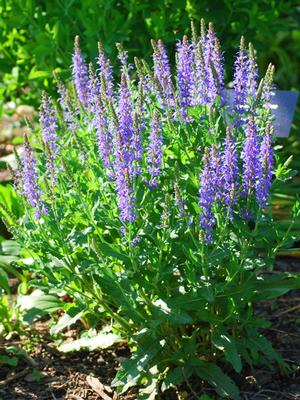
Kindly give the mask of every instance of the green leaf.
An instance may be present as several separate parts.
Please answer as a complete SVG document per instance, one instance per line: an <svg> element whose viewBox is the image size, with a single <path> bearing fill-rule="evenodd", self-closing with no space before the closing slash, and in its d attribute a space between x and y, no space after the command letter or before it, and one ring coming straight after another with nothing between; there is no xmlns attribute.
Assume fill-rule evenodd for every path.
<svg viewBox="0 0 300 400"><path fill-rule="evenodd" d="M18 301L22 310L29 310L33 308L49 313L51 313L63 308L64 302L59 299L55 296L46 294L39 290L35 290L32 294L25 296L20 296Z"/></svg>
<svg viewBox="0 0 300 400"><path fill-rule="evenodd" d="M168 372L163 382L162 387L163 388L162 391L164 391L168 389L173 386L177 386L181 384L184 380L184 378L181 367L176 367L176 368Z"/></svg>
<svg viewBox="0 0 300 400"><path fill-rule="evenodd" d="M193 320L191 316L189 315L184 311L180 309L170 308L168 304L164 301L161 299L159 299L155 301L154 300L153 304L160 312L166 316L166 319L170 320L172 323L177 324L185 324L192 323Z"/></svg>
<svg viewBox="0 0 300 400"><path fill-rule="evenodd" d="M0 255L0 265L4 266L2 267L9 266L10 263L18 261L18 257L14 256L4 255Z"/></svg>
<svg viewBox="0 0 300 400"><path fill-rule="evenodd" d="M235 384L229 377L228 375L224 374L222 370L216 365L202 360L197 360L195 359L190 361L190 365L194 366L194 372L202 379L206 381L213 386L218 394L222 397L228 397L234 400L240 399L240 393L238 388Z"/></svg>
<svg viewBox="0 0 300 400"><path fill-rule="evenodd" d="M96 349L105 349L111 346L115 343L121 340L120 336L116 334L110 333L100 333L92 337L87 337L78 339L68 343L64 343L58 347L58 351L67 352L78 351L83 348L86 348L92 351Z"/></svg>
<svg viewBox="0 0 300 400"><path fill-rule="evenodd" d="M249 335L248 339L249 347L250 348L259 350L261 353L266 355L272 360L274 360L285 369L287 367L287 365L283 360L281 356L273 347L270 341L260 334L251 329L248 333Z"/></svg>
<svg viewBox="0 0 300 400"><path fill-rule="evenodd" d="M253 297L254 301L261 301L275 298L287 293L291 290L300 289L300 276L262 276L258 277L256 286L255 288L256 290Z"/></svg>
<svg viewBox="0 0 300 400"><path fill-rule="evenodd" d="M15 240L6 240L1 242L1 252L6 255L15 256L19 255L20 253L21 248L20 247Z"/></svg>
<svg viewBox="0 0 300 400"><path fill-rule="evenodd" d="M212 341L215 347L224 352L225 357L228 362L233 366L234 370L238 373L240 373L242 369L242 365L240 356L238 353L236 344L234 338L231 337L227 334L222 333L216 329L213 332L212 337Z"/></svg>
<svg viewBox="0 0 300 400"><path fill-rule="evenodd" d="M71 326L73 324L84 315L84 310L82 310L77 307L72 307L58 320L57 324L51 327L50 332L51 335L55 335L60 332L67 327Z"/></svg>
<svg viewBox="0 0 300 400"><path fill-rule="evenodd" d="M118 259L126 263L131 263L130 260L130 258L125 254L123 254L113 249L113 247L106 243L97 243L97 248L101 250L104 255L111 257L115 259Z"/></svg>
<svg viewBox="0 0 300 400"><path fill-rule="evenodd" d="M147 385L146 387L140 389L139 392L138 399L141 400L156 400L159 392L158 384L158 380L156 379L150 379L150 381Z"/></svg>
<svg viewBox="0 0 300 400"><path fill-rule="evenodd" d="M134 353L132 357L124 362L121 367L112 383L112 386L118 387L121 392L122 393L126 392L129 388L136 385L143 376L147 370L149 370L153 359L161 350L161 344L156 342L153 337L148 336L144 342L139 344L138 350Z"/></svg>
<svg viewBox="0 0 300 400"><path fill-rule="evenodd" d="M29 81L30 80L34 80L40 78L46 78L51 76L49 71L45 70L45 71L40 70L36 70L36 69L35 65L31 70L28 76Z"/></svg>
<svg viewBox="0 0 300 400"><path fill-rule="evenodd" d="M0 365L1 363L9 365L13 367L16 367L18 365L19 359L16 357L9 357L5 355L0 355Z"/></svg>
<svg viewBox="0 0 300 400"><path fill-rule="evenodd" d="M0 267L0 288L4 289L6 292L6 293L10 294L10 288L8 282L8 276L6 272L2 269Z"/></svg>

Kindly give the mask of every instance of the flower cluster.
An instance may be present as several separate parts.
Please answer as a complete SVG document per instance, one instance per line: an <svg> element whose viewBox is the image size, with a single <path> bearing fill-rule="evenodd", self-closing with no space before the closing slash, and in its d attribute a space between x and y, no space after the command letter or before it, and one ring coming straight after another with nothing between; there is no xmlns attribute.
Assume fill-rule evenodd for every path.
<svg viewBox="0 0 300 400"><path fill-rule="evenodd" d="M261 86L258 89L258 75L254 51L252 45L246 50L244 38L240 41L240 47L234 66L233 82L235 97L233 110L229 110L223 100L224 78L223 54L211 23L207 28L202 20L199 36L193 26L192 41L186 35L177 43L175 76L172 76L170 62L162 41L152 41L153 53L153 69L144 61L134 60L137 68L138 84L131 77L132 66L128 61L128 53L118 44L118 52L121 74L119 86L114 80L110 61L100 43L96 71L91 63L89 69L79 47L79 38L75 37L75 43L72 68L74 85L77 97L75 103L66 87L58 80L59 101L67 128L80 148L86 160L85 150L76 131L82 121L91 125L95 131L93 139L98 148L99 159L108 180L114 185L120 220L124 223L135 221L138 215L138 193L142 184L150 191L159 187L165 175L165 165L170 165L170 160L164 164L166 147L172 148L178 139L181 144L181 126L191 133L189 126L196 131L204 126L209 126L207 133L201 136L201 130L196 140L200 146L200 154L194 171L199 176L198 187L200 214L197 218L202 237L209 243L214 239L213 232L218 220L217 215L222 213L230 222L240 213L240 209L247 209L253 206L253 198L260 207L267 207L272 176L273 158L271 129L269 125L258 125L258 114L250 107L257 101L261 101L261 109L267 110L272 83L273 67L269 68ZM43 95L40 115L43 139L48 153L48 169L53 177L54 159L59 158L59 150L58 121L50 96ZM25 146L24 170L25 196L35 208L40 209L41 190L37 185L37 173L28 142ZM179 216L183 216L189 207L187 193L180 187L178 175L170 186L173 190L174 204L179 211ZM232 127L221 130L215 122L227 113L223 124L233 121ZM171 141L164 133L171 130L175 135ZM180 164L182 157L179 153L176 165ZM269 124L270 119L268 115L265 121ZM190 150L184 149L189 157ZM29 178L29 168L33 175Z"/></svg>

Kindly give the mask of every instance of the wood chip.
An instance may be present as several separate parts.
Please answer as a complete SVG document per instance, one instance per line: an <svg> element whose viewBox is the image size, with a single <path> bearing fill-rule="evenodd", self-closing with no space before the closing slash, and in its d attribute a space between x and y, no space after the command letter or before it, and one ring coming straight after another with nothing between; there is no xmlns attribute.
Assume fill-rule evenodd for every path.
<svg viewBox="0 0 300 400"><path fill-rule="evenodd" d="M114 400L104 392L104 387L102 383L96 378L92 376L88 375L86 379L88 384L94 392L95 392L104 400Z"/></svg>

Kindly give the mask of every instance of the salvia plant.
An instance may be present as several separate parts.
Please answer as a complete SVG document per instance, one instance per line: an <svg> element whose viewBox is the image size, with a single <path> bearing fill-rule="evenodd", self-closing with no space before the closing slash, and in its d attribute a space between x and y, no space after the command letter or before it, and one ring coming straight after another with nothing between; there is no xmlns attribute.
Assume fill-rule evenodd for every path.
<svg viewBox="0 0 300 400"><path fill-rule="evenodd" d="M300 278L283 273L271 274L276 251L291 244L290 228L282 237L272 216L271 192L278 182L287 179L292 173L274 152L274 135L269 103L274 68L271 64L259 83L254 49L242 40L234 64L233 83L234 103L227 105L222 51L212 25L202 22L200 32L193 26L191 39L185 36L178 42L173 69L162 41L153 41L153 67L142 60L134 60L135 67L129 62L127 52L118 44L120 71L118 80L100 43L96 63L87 65L76 36L72 67L73 81L66 85L57 78L59 98L57 105L45 92L40 109L41 131L25 139L22 157L18 158L18 168L14 172L16 189L25 205L25 216L17 222L12 215L7 216L10 227L22 247L29 250L35 262L30 266L36 278L32 283L45 291L67 293L72 300L72 323L84 315L99 324L111 324L113 332L128 341L132 356L121 365L113 384L122 392L135 385L140 387L140 398L153 399L169 388L189 382L193 376L210 383L221 397L239 398L239 390L229 375L231 369L240 374L244 365L271 364L273 359L285 370L286 364L261 332L270 323L254 315L254 303L271 299L299 286ZM297 216L296 206L292 213Z"/></svg>

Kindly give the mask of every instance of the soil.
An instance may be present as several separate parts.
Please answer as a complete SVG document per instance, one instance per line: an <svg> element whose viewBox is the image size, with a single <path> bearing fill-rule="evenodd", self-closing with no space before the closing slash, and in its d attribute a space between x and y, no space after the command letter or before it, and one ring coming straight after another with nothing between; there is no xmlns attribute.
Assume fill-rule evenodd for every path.
<svg viewBox="0 0 300 400"><path fill-rule="evenodd" d="M61 353L57 351L49 333L47 322L38 322L33 325L27 333L27 337L12 337L0 344L0 354L6 346L11 345L26 348L28 356L20 358L19 364L15 367L0 365L0 400L94 400L98 399L109 400L125 400L136 399L136 391L132 390L119 397L110 386L120 362L130 354L124 343L110 349L89 352L85 351L70 353ZM299 291L293 291L275 301L264 302L257 310L257 314L272 322L272 327L265 330L264 334L272 341L274 348L278 350L291 368L291 372L287 375L282 375L276 367L271 371L265 367L258 369L253 373L245 368L240 376L232 375L242 392L242 399L247 400L280 400L300 400L300 295ZM206 394L216 399L214 390L201 381L197 380L191 382L190 387L180 387L180 393L185 393L180 398L174 389L163 395L165 400L185 399L186 400L199 399L202 394ZM277 259L275 272L281 270L300 273L300 258L285 258Z"/></svg>

